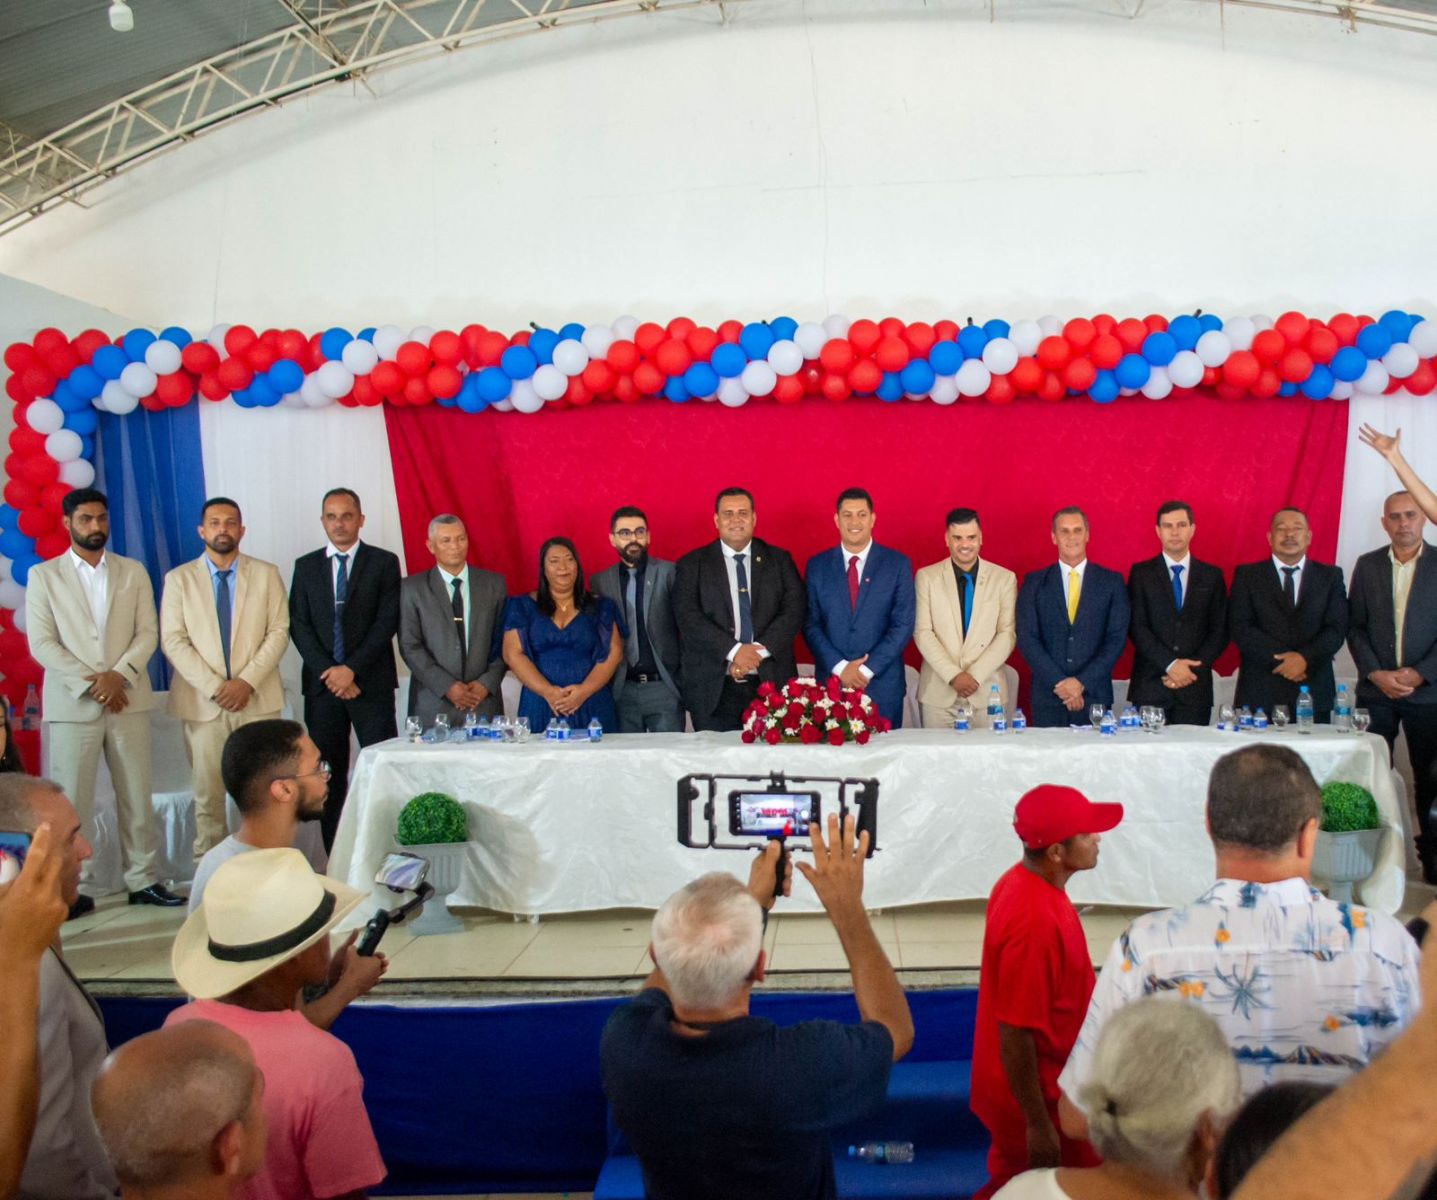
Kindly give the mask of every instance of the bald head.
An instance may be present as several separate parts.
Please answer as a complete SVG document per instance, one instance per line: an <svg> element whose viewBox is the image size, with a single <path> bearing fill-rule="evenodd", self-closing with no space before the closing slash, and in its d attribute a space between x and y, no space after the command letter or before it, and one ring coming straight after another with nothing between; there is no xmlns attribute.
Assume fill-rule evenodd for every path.
<svg viewBox="0 0 1437 1200"><path fill-rule="evenodd" d="M264 1161L265 1137L262 1078L246 1041L214 1022L186 1021L130 1041L109 1055L91 1091L95 1121L125 1193L199 1195L205 1184L232 1183L252 1175Z"/></svg>

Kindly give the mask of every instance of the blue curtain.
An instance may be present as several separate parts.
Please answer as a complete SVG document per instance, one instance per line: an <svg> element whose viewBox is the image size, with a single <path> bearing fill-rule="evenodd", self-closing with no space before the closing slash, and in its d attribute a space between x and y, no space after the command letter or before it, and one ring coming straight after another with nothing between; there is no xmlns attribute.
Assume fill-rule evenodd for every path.
<svg viewBox="0 0 1437 1200"><path fill-rule="evenodd" d="M164 574L177 565L198 556L203 548L196 531L205 494L197 402L183 407L156 412L140 409L124 416L101 414L97 447L97 486L106 493L110 508L112 549L145 564L159 604ZM149 663L152 686L163 691L169 687L170 667L158 652Z"/></svg>

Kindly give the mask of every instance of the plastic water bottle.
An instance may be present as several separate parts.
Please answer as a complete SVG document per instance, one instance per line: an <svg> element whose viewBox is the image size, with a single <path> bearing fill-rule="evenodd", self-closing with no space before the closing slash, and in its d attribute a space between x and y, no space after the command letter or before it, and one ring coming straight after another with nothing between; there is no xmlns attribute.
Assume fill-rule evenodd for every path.
<svg viewBox="0 0 1437 1200"><path fill-rule="evenodd" d="M881 1164L905 1164L914 1162L914 1145L910 1142L872 1142L859 1145L849 1145L848 1156L865 1162Z"/></svg>
<svg viewBox="0 0 1437 1200"><path fill-rule="evenodd" d="M1104 713L1100 725L1100 735L1105 738L1115 738L1117 733L1118 721L1109 707Z"/></svg>
<svg viewBox="0 0 1437 1200"><path fill-rule="evenodd" d="M954 722L954 732L967 733L971 727L971 706L965 701L958 706Z"/></svg>
<svg viewBox="0 0 1437 1200"><path fill-rule="evenodd" d="M570 741L573 737L573 730L567 717L559 717L557 735L559 741Z"/></svg>
<svg viewBox="0 0 1437 1200"><path fill-rule="evenodd" d="M1126 731L1140 728L1141 723L1136 707L1131 704L1127 704L1123 710L1121 720L1121 728Z"/></svg>
<svg viewBox="0 0 1437 1200"><path fill-rule="evenodd" d="M1258 732L1263 732L1268 730L1270 724L1268 716L1264 708L1258 707L1253 716L1253 729Z"/></svg>
<svg viewBox="0 0 1437 1200"><path fill-rule="evenodd" d="M1027 728L1027 721L1023 710L1019 708L1014 711L1011 723L1011 729L1015 734L1024 732Z"/></svg>
<svg viewBox="0 0 1437 1200"><path fill-rule="evenodd" d="M1296 704L1296 719L1297 731L1301 734L1312 734L1314 726L1314 709L1312 697L1307 686L1302 684Z"/></svg>
<svg viewBox="0 0 1437 1200"><path fill-rule="evenodd" d="M602 724L595 716L590 722L587 729L587 734L589 742L601 742L603 731Z"/></svg>
<svg viewBox="0 0 1437 1200"><path fill-rule="evenodd" d="M559 721L557 717L551 717L545 729L545 740L554 741L560 739L559 728Z"/></svg>
<svg viewBox="0 0 1437 1200"><path fill-rule="evenodd" d="M1253 715L1249 707L1245 705L1238 711L1238 727L1240 731L1250 731L1253 727Z"/></svg>
<svg viewBox="0 0 1437 1200"><path fill-rule="evenodd" d="M1340 732L1350 731L1352 727L1352 713L1351 700L1346 685L1344 684L1338 687L1334 704L1332 723L1335 731Z"/></svg>
<svg viewBox="0 0 1437 1200"><path fill-rule="evenodd" d="M987 714L990 727L994 733L1005 733L1007 726L1005 714L998 685L994 684L990 688L990 694L987 707Z"/></svg>
<svg viewBox="0 0 1437 1200"><path fill-rule="evenodd" d="M40 700L35 685L30 683L25 691L20 729L24 731L39 731L41 724Z"/></svg>

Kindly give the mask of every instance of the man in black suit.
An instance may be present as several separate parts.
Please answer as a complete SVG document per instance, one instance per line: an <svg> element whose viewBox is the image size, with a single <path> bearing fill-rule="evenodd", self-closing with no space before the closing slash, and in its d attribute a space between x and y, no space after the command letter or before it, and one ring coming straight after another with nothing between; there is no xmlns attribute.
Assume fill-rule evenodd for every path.
<svg viewBox="0 0 1437 1200"><path fill-rule="evenodd" d="M332 771L321 827L325 848L331 848L347 793L351 728L361 747L396 737L395 698L397 679L392 643L399 621L400 566L397 555L359 540L365 520L358 494L347 488L335 488L324 494L321 521L328 538L327 545L301 557L295 562L289 599L291 637L301 656L305 726Z"/></svg>
<svg viewBox="0 0 1437 1200"><path fill-rule="evenodd" d="M1405 731L1415 780L1419 854L1427 883L1437 882L1437 821L1432 810L1437 791L1434 769L1437 764L1437 556L1423 536L1425 519L1410 491L1399 491L1385 499L1382 524L1391 546L1361 555L1353 572L1350 595L1351 615L1348 642L1359 672L1357 700L1371 712L1371 730L1384 736L1392 747L1400 729Z"/></svg>
<svg viewBox="0 0 1437 1200"><path fill-rule="evenodd" d="M1133 565L1128 582L1131 611L1130 636L1135 648L1128 698L1134 705L1163 707L1168 724L1208 725L1213 701L1213 663L1227 646L1227 592L1221 569L1191 557L1190 544L1195 532L1195 519L1190 505L1173 499L1158 509L1156 531L1163 548L1159 556Z"/></svg>
<svg viewBox="0 0 1437 1200"><path fill-rule="evenodd" d="M1241 654L1235 704L1270 711L1277 704L1287 705L1293 718L1300 687L1305 684L1312 695L1316 721L1327 723L1336 693L1332 662L1347 633L1348 607L1341 568L1308 560L1307 551L1313 538L1305 513L1289 506L1274 513L1267 536L1272 553L1269 559L1236 567L1228 606L1230 635Z"/></svg>
<svg viewBox="0 0 1437 1200"><path fill-rule="evenodd" d="M731 731L741 729L743 713L755 697L759 681L769 681L780 687L796 674L793 644L805 620L806 602L802 580L789 553L753 537L757 517L752 494L741 488L725 488L716 498L714 523L720 539L686 555L679 561L672 595L680 632L682 688L696 730Z"/></svg>

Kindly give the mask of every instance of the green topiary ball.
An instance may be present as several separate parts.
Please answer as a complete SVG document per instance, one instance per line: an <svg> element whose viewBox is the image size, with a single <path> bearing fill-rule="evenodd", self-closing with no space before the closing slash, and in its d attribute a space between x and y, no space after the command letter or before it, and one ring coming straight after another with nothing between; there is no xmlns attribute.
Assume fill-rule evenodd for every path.
<svg viewBox="0 0 1437 1200"><path fill-rule="evenodd" d="M415 845L460 843L468 840L467 822L464 810L454 797L438 792L427 792L416 796L407 803L399 815L396 838L399 844L409 846Z"/></svg>
<svg viewBox="0 0 1437 1200"><path fill-rule="evenodd" d="M1348 832L1380 828L1382 821L1372 792L1360 785L1346 782L1330 782L1322 787L1323 814L1320 829L1329 832Z"/></svg>

